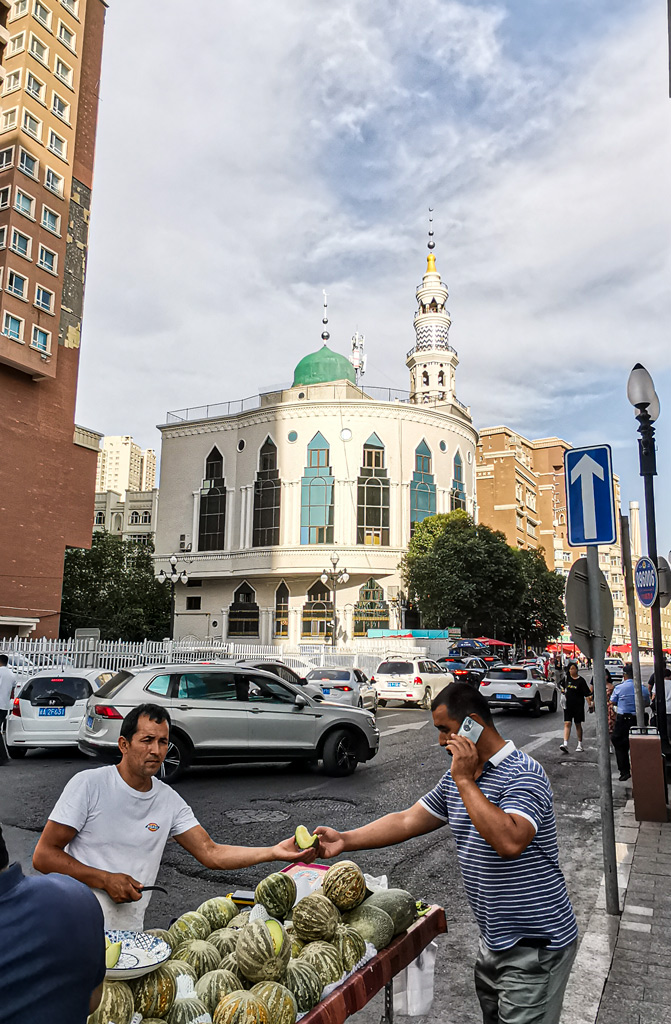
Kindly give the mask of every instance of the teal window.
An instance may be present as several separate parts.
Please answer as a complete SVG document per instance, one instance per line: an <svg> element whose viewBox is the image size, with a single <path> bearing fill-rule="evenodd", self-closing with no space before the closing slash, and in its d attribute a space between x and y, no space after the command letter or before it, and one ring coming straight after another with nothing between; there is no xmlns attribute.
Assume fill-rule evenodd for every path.
<svg viewBox="0 0 671 1024"><path fill-rule="evenodd" d="M384 465L384 446L375 432L364 445L362 464L357 486L357 544L377 546L389 546L389 513L390 489L387 471Z"/></svg>
<svg viewBox="0 0 671 1024"><path fill-rule="evenodd" d="M360 589L359 598L354 607L354 637L366 637L370 628L389 629L389 606L384 600L383 588L371 577Z"/></svg>
<svg viewBox="0 0 671 1024"><path fill-rule="evenodd" d="M330 466L330 446L321 433L317 433L309 444L307 450L307 462L301 484L301 545L322 544L332 544L334 540L334 479Z"/></svg>
<svg viewBox="0 0 671 1024"><path fill-rule="evenodd" d="M302 620L302 637L326 637L332 633L333 613L333 605L328 587L319 580L307 591L307 602L303 605Z"/></svg>
<svg viewBox="0 0 671 1024"><path fill-rule="evenodd" d="M432 453L423 439L415 451L415 467L410 487L411 501L411 536L417 524L429 516L436 514L436 487L432 470Z"/></svg>
<svg viewBox="0 0 671 1024"><path fill-rule="evenodd" d="M280 544L281 483L277 463L277 448L269 436L260 450L259 466L254 487L253 537L252 547L262 547Z"/></svg>
<svg viewBox="0 0 671 1024"><path fill-rule="evenodd" d="M283 581L278 587L275 594L275 620L274 635L277 637L288 637L289 633L289 589Z"/></svg>
<svg viewBox="0 0 671 1024"><path fill-rule="evenodd" d="M463 474L463 461L458 451L454 456L453 471L453 475L451 499L451 510L461 509L466 510L466 499L465 486Z"/></svg>
<svg viewBox="0 0 671 1024"><path fill-rule="evenodd" d="M200 504L198 550L202 551L221 550L225 548L226 491L223 467L223 457L215 446L206 459L205 474L200 494Z"/></svg>

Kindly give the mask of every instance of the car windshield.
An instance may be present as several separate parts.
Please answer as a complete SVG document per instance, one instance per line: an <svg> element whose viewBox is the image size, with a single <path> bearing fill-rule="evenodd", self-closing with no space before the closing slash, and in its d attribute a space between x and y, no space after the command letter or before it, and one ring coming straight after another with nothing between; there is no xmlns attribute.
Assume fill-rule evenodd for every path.
<svg viewBox="0 0 671 1024"><path fill-rule="evenodd" d="M309 680L349 680L350 676L349 670L331 669L317 669L308 673L307 678Z"/></svg>
<svg viewBox="0 0 671 1024"><path fill-rule="evenodd" d="M512 680L526 680L528 677L527 669L523 668L498 668L489 671L488 676L491 679Z"/></svg>
<svg viewBox="0 0 671 1024"><path fill-rule="evenodd" d="M413 666L411 662L403 661L383 662L378 669L378 674L409 674L413 672Z"/></svg>
<svg viewBox="0 0 671 1024"><path fill-rule="evenodd" d="M107 682L102 685L97 692L97 696L104 698L113 697L128 679L132 678L134 672L122 670L117 673Z"/></svg>
<svg viewBox="0 0 671 1024"><path fill-rule="evenodd" d="M91 687L87 679L76 677L66 677L38 676L29 681L21 692L21 699L34 701L47 696L63 696L77 700L87 699L91 693Z"/></svg>
<svg viewBox="0 0 671 1024"><path fill-rule="evenodd" d="M465 663L464 659L441 659L439 663L443 667L459 669L465 667Z"/></svg>

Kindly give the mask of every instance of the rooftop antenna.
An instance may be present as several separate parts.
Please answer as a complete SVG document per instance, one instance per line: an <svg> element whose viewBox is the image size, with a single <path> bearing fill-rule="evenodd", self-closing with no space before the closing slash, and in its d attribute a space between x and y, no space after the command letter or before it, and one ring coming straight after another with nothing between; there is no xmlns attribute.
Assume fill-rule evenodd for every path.
<svg viewBox="0 0 671 1024"><path fill-rule="evenodd" d="M351 340L351 349L350 360L355 370L357 387L359 386L362 378L365 375L367 358L364 354L364 349L365 337L361 334L357 330Z"/></svg>
<svg viewBox="0 0 671 1024"><path fill-rule="evenodd" d="M326 327L328 323L327 306L327 294L325 290L323 290L323 317L322 321L324 328L321 337L325 345L330 340L330 335Z"/></svg>

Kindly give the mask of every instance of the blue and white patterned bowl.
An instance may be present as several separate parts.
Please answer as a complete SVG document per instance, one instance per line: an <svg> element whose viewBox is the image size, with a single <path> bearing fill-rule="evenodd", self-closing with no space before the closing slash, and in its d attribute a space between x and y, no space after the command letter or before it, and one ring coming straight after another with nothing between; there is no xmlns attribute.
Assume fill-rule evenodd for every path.
<svg viewBox="0 0 671 1024"><path fill-rule="evenodd" d="M105 934L110 943L122 942L122 947L120 957L115 967L106 969L106 978L113 980L129 980L140 977L150 972L169 959L171 955L171 950L167 943L158 937L147 933L123 930L107 930Z"/></svg>

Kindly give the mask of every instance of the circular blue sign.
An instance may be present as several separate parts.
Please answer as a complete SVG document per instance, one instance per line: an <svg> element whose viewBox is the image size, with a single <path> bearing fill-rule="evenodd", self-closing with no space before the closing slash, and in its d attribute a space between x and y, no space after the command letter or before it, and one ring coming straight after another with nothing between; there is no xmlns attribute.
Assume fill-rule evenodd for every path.
<svg viewBox="0 0 671 1024"><path fill-rule="evenodd" d="M648 556L643 556L637 561L634 571L634 581L636 590L639 600L644 607L649 608L654 604L658 594L658 572L652 560Z"/></svg>

